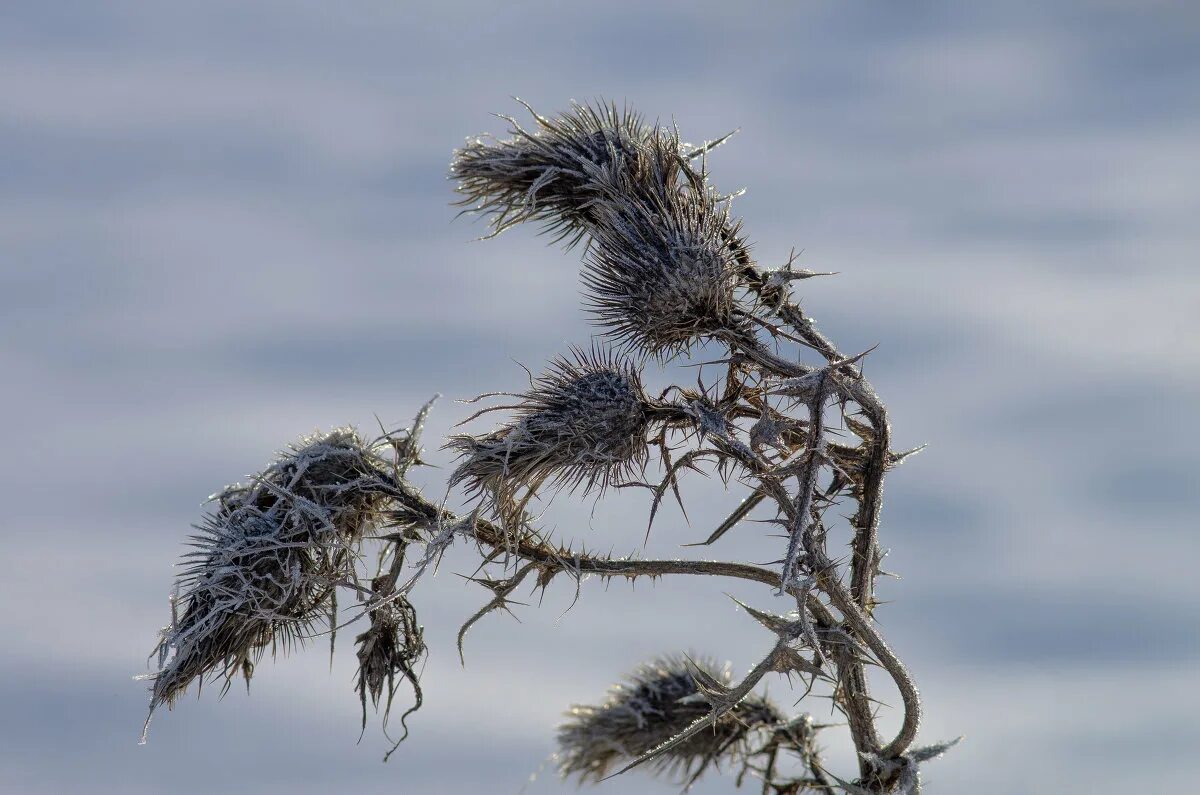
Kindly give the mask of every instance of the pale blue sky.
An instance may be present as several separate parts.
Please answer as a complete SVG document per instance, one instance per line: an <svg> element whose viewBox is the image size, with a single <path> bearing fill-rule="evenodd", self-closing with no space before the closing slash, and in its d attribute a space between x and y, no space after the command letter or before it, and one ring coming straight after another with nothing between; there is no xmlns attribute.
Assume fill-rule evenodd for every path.
<svg viewBox="0 0 1200 795"><path fill-rule="evenodd" d="M425 709L412 719L413 737L387 766L376 726L360 743L350 644L332 666L321 648L261 668L250 693L209 691L157 716L147 747L135 745L148 697L137 675L166 617L173 563L206 495L256 469L291 438L333 424L403 423L435 390L453 398L520 386L524 372L592 333L577 302L578 254L546 247L532 228L473 243L484 227L452 216L449 153L469 135L505 130L491 112L518 113L514 93L547 112L599 96L627 102L700 140L743 128L711 161L717 184L749 191L736 205L765 265L803 247L802 265L842 275L800 285L805 306L845 351L881 343L867 369L891 409L897 445L931 444L889 479L882 541L901 580L885 584L880 621L927 696L926 742L966 733L967 742L926 771L929 794L1174 792L1200 772L1197 540L1200 332L1196 261L1200 246L1200 13L1185 3L649 4L210 2L13 2L0 15L0 399L10 454L0 460L7 576L0 578L0 791L19 793L317 793L344 786L365 793L517 792L548 755L560 710L599 697L613 677L654 652L694 648L748 667L769 642L715 583L585 584L582 602L564 616L572 589L553 586L544 606L486 620L468 640L467 668L459 667L452 635L484 598L451 572L471 570L467 556L452 558L415 598L431 642ZM640 546L646 499L631 495L597 511L560 499L549 514L562 537L624 552ZM711 529L664 510L646 554L670 556ZM771 560L779 542L749 526L711 551L730 558ZM686 488L702 517L740 499L699 480ZM675 790L636 772L597 791L653 794ZM465 411L446 399L431 420L430 448ZM545 773L526 792L571 792ZM770 595L738 587L729 592L771 608ZM729 780L712 779L697 791L727 792Z"/></svg>

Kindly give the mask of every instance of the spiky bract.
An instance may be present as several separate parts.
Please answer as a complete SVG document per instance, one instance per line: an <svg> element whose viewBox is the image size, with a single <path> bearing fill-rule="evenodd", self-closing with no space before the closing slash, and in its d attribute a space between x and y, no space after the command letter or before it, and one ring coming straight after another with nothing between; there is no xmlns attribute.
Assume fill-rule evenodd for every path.
<svg viewBox="0 0 1200 795"><path fill-rule="evenodd" d="M573 104L571 110L552 120L533 113L537 129L528 131L510 117L512 137L506 140L472 139L454 153L450 176L458 182L459 204L490 217L493 235L528 219L545 222L547 231L573 244L588 233L604 188L618 181L637 194L659 192L662 186L674 184L687 165L678 134L674 130L646 124L639 114L612 104L583 105Z"/></svg>
<svg viewBox="0 0 1200 795"><path fill-rule="evenodd" d="M215 497L219 507L205 518L189 556L191 563L178 580L171 624L162 630L157 648L159 670L153 675L151 710L161 704L171 705L192 681L213 672L225 675L226 685L239 670L248 678L264 650L302 639L313 623L324 618L335 585L353 575L355 547L365 532L382 519L390 500L384 446L367 445L352 428L344 428L302 439L250 482L229 487Z"/></svg>
<svg viewBox="0 0 1200 795"><path fill-rule="evenodd" d="M465 484L470 495L480 496L507 527L521 523L527 502L544 484L554 488L602 490L616 478L644 468L648 458L647 433L653 408L643 389L638 369L607 351L575 349L570 358L557 358L520 398L518 405L497 407L515 409L514 419L489 434L452 436L446 446L459 451L460 464L450 478L451 486Z"/></svg>
<svg viewBox="0 0 1200 795"><path fill-rule="evenodd" d="M719 667L710 659L691 660L679 655L669 655L644 663L613 688L600 705L575 705L567 712L568 720L558 728L558 765L563 778L576 776L580 782L599 781L619 767L676 736L713 709L701 694L691 667L726 685L733 680L728 666ZM745 756L747 741L754 730L778 724L782 719L777 709L761 696L750 695L714 725L648 763L653 772L684 781L695 776L712 763Z"/></svg>
<svg viewBox="0 0 1200 795"><path fill-rule="evenodd" d="M747 334L747 321L739 308L736 294L739 266L729 240L736 239L740 224L730 218L728 201L720 201L706 189L679 188L651 196L616 195L596 207L597 216L583 274L592 313L613 338L638 351L664 359L688 350L694 343L706 339Z"/></svg>

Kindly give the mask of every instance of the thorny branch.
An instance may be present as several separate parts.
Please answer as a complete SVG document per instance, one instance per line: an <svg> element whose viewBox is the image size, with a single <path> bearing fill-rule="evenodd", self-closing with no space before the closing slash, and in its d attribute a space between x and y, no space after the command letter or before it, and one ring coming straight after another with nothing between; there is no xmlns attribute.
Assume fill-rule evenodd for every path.
<svg viewBox="0 0 1200 795"><path fill-rule="evenodd" d="M722 761L741 764L738 785L748 776L762 780L762 793L918 793L919 765L943 753L951 743L913 749L922 712L914 680L875 624L875 584L882 557L878 543L885 473L910 454L893 452L887 410L863 372L864 353L846 357L821 333L790 296L793 282L829 274L794 268L794 255L775 271L758 267L727 196L709 185L708 155L730 136L698 145L684 143L677 128L649 124L626 108L577 105L557 118L534 115L531 129L510 118L510 139L474 138L456 152L451 169L464 210L488 216L493 236L522 222L535 221L569 247L584 243L584 301L606 340L556 360L522 392L484 394L508 399L467 419L507 410L508 418L486 434L456 433L445 445L459 456L448 483L468 498L466 514L426 498L407 476L421 461L420 436L432 402L421 409L411 428L366 442L350 429L304 440L245 486L229 487L207 520L159 648L151 705L170 704L191 681L209 676L249 675L264 650L314 636L321 620L336 638L338 587L354 592L371 627L356 638L364 729L367 701L389 714L397 676L411 684L416 708L424 701L415 666L427 652L410 595L456 539L474 544L481 562L469 579L492 595L459 629L458 652L469 629L493 611L512 609L514 592L526 581L543 590L561 574L574 582L578 599L584 577L716 576L758 582L796 607L785 616L742 605L776 639L769 651L739 682L709 660L669 654L641 666L598 705L576 705L559 731L561 773L596 782L639 766L675 776L685 788ZM708 469L751 491L699 546L717 543L759 510L788 536L778 568L717 560L657 560L594 554L553 543L539 530L530 506L559 490L601 494L608 488L638 486L651 490L650 523L669 492L684 510L679 478ZM752 691L771 673L800 678L805 692L827 687L848 725L860 765L855 781L843 780L825 767L816 739L821 728L808 714L792 717ZM703 345L722 349L726 358L693 364L725 366L715 383L672 386L655 398L642 387L643 367L689 357ZM893 740L881 742L866 671L869 664L885 671L902 697L903 721ZM849 564L830 557L828 508L852 500ZM375 575L367 581L365 546L380 542ZM657 483L644 480L652 462L663 472ZM819 365L800 361L809 350L825 360ZM794 771L779 764L781 754L795 761ZM406 552L415 545L422 553L406 563Z"/></svg>
<svg viewBox="0 0 1200 795"><path fill-rule="evenodd" d="M883 501L884 474L891 463L890 439L891 431L886 409L870 382L860 372L852 374L847 386L847 397L858 404L869 425L851 425L862 439L867 451L863 464L860 483L854 495L860 507L851 520L854 530L851 561L851 593L855 602L870 616L874 608L874 582L879 573L880 553L877 539ZM771 283L769 276L755 266L746 248L734 239L730 244L734 247L748 288L773 307L773 311L808 345L815 349L829 362L844 360L844 356L815 326L812 322L786 294ZM860 754L862 775L869 775L867 758L879 748L865 669L851 660L845 686L854 695L848 715L855 744ZM911 744L919 724L919 702L916 689L906 674L901 689L905 699L906 717L904 728L897 738ZM777 372L786 372L780 362L771 360Z"/></svg>

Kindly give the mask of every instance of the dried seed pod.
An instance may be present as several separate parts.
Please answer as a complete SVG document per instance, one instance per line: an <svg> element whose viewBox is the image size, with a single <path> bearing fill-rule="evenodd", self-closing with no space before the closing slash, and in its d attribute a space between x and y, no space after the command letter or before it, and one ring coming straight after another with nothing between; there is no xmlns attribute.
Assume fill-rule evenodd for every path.
<svg viewBox="0 0 1200 795"><path fill-rule="evenodd" d="M676 736L713 709L701 694L692 667L724 685L733 682L728 665L720 669L711 659L691 660L678 655L660 657L638 667L623 683L615 685L601 705L575 705L567 712L568 720L558 728L558 759L560 774L565 778L576 776L579 782L599 781L619 767ZM652 771L683 782L698 776L710 763L746 757L750 733L782 722L779 711L763 697L751 694L713 726L648 763Z"/></svg>
<svg viewBox="0 0 1200 795"><path fill-rule="evenodd" d="M555 488L602 490L614 479L643 469L649 458L646 434L655 408L643 390L638 369L607 351L593 348L590 352L573 347L571 358L556 358L545 373L534 381L530 390L519 395L520 404L486 410L516 409L515 418L489 434L452 436L446 446L459 451L460 463L450 479L450 486L465 484L470 495L480 496L507 527L521 523L525 506L543 483Z"/></svg>
<svg viewBox="0 0 1200 795"><path fill-rule="evenodd" d="M366 704L368 700L377 708L386 684L390 702L394 689L396 673L415 681L413 662L425 651L421 629L416 623L415 610L405 597L398 596L370 612L371 627L354 639L358 647L359 672L356 686L363 708L364 727L366 720Z"/></svg>
<svg viewBox="0 0 1200 795"><path fill-rule="evenodd" d="M730 218L728 201L719 201L709 190L681 189L644 197L614 194L611 199L595 206L597 215L583 273L590 310L611 337L636 350L665 360L686 350L703 339L744 337L751 333L744 313L739 309L736 291L740 267L729 241L739 234L739 222Z"/></svg>
<svg viewBox="0 0 1200 795"><path fill-rule="evenodd" d="M199 525L189 566L177 581L172 623L161 631L157 651L159 669L153 676L151 708L173 703L192 681L214 672L224 674L227 685L239 670L249 679L255 663L265 650L303 639L312 624L324 618L335 585L352 575L356 546L366 532L382 520L390 502L389 463L383 455L392 446L389 438L367 445L351 427L302 439L246 485L230 486L214 498L219 507Z"/></svg>
<svg viewBox="0 0 1200 795"><path fill-rule="evenodd" d="M365 733L368 699L376 709L386 689L383 721L386 728L394 696L398 686L397 677L408 682L413 691L414 703L400 718L405 734L396 741L397 746L407 735L406 717L422 707L423 694L415 666L426 652L422 626L418 625L416 610L406 596L394 591L395 579L390 573L375 578L372 583L372 595L367 605L370 627L355 638L359 667L356 686L362 710L362 728ZM403 562L403 549L397 552Z"/></svg>
<svg viewBox="0 0 1200 795"><path fill-rule="evenodd" d="M545 222L547 231L574 244L587 233L595 214L593 206L605 185L618 181L637 193L660 192L660 186L674 184L686 163L676 131L646 124L640 115L628 109L621 111L614 105L573 105L570 111L550 120L531 111L538 127L530 132L510 118L512 138L505 140L471 139L453 155L450 174L463 198L457 204L489 216L494 235L521 222L532 220Z"/></svg>

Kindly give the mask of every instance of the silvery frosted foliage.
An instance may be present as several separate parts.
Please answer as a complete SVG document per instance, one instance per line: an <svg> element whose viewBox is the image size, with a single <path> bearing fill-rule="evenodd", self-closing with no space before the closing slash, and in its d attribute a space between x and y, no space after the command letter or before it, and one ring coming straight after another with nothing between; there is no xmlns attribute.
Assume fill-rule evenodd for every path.
<svg viewBox="0 0 1200 795"><path fill-rule="evenodd" d="M658 193L642 196L619 194L597 205L583 275L591 311L612 337L639 351L665 359L689 349L695 342L714 337L747 339L750 335L749 324L735 297L739 267L729 241L738 235L739 223L730 219L728 201L720 201L708 190L665 188Z"/></svg>
<svg viewBox="0 0 1200 795"><path fill-rule="evenodd" d="M567 713L568 720L558 728L558 766L563 778L576 776L580 783L600 780L619 767L669 740L713 709L698 687L694 670L726 686L733 681L729 666L719 667L710 659L693 660L677 655L659 657L640 666L614 687L599 705L574 705ZM650 762L652 770L683 782L698 775L711 764L725 760L736 760L746 757L749 737L757 730L771 727L783 721L777 708L761 696L750 695L713 726Z"/></svg>
<svg viewBox="0 0 1200 795"><path fill-rule="evenodd" d="M595 105L576 105L555 119L533 114L537 128L528 131L510 117L512 138L504 140L473 138L454 153L450 176L457 181L462 207L489 216L494 235L523 221L540 220L556 238L576 242L585 234L594 216L594 204L605 186L620 178L634 192L656 191L661 184L674 183L684 164L678 135L671 129L646 124L637 113L600 103Z"/></svg>
<svg viewBox="0 0 1200 795"><path fill-rule="evenodd" d="M255 663L263 653L302 638L314 623L324 619L335 587L353 575L354 545L383 518L392 494L385 475L392 465L383 457L383 448L366 444L353 429L344 428L302 439L248 483L228 487L214 498L219 506L201 523L187 567L177 581L171 624L161 631L157 650L159 669L152 677L151 710L162 704L171 705L191 682L214 672L229 681L239 671L249 680Z"/></svg>
<svg viewBox="0 0 1200 795"><path fill-rule="evenodd" d="M526 503L543 486L603 490L613 479L641 469L648 461L647 435L655 408L643 390L639 372L632 364L598 348L587 351L575 348L570 358L559 358L519 396L518 404L483 410L513 409L514 418L494 431L481 435L459 435L449 438L447 446L458 451L460 462L450 478L450 486L465 485L469 495L480 497L505 524L519 523Z"/></svg>

